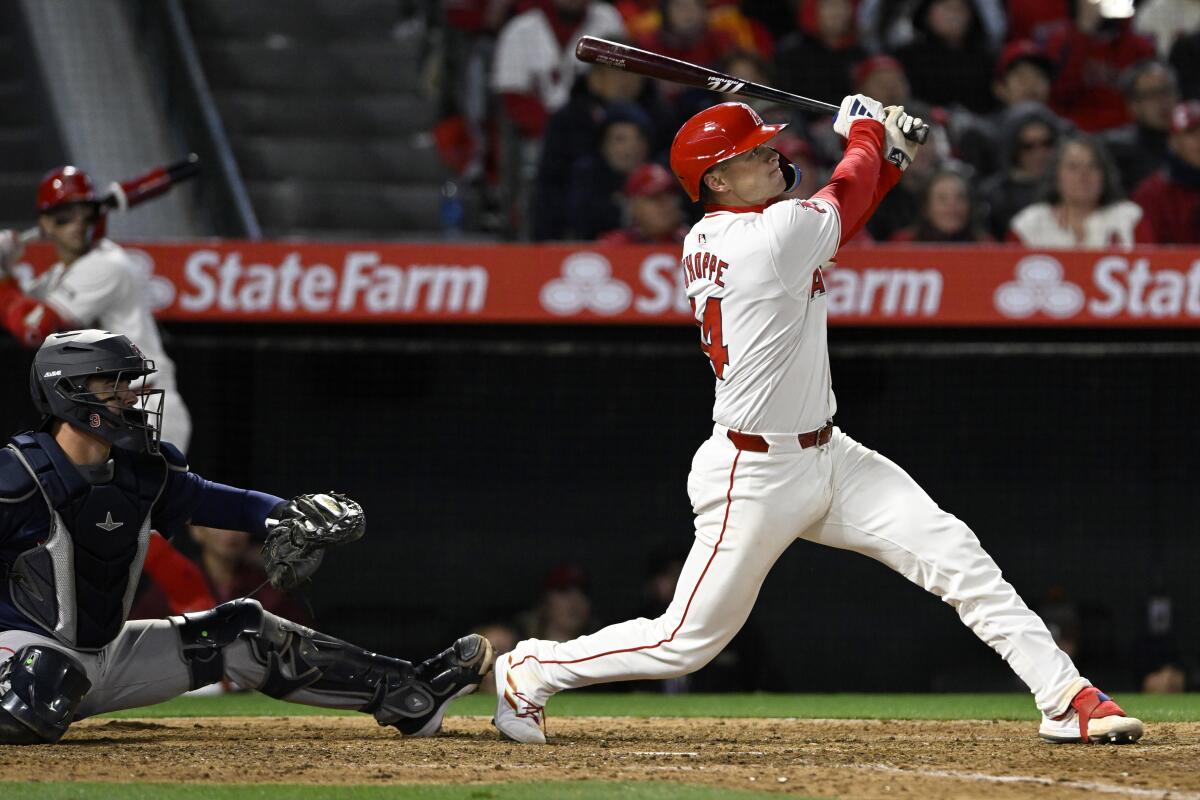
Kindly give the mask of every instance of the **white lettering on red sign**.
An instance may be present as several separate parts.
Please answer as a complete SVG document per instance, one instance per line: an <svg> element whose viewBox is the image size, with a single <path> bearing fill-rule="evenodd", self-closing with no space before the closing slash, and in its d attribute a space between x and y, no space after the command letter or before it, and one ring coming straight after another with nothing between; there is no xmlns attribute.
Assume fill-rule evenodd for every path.
<svg viewBox="0 0 1200 800"><path fill-rule="evenodd" d="M663 253L650 255L640 264L640 278L642 286L648 292L637 297L634 302L634 307L637 312L648 315L658 315L672 311L684 314L690 313L690 307L686 293L684 272L677 257Z"/></svg>
<svg viewBox="0 0 1200 800"><path fill-rule="evenodd" d="M243 264L240 253L233 251L222 257L219 252L201 249L190 254L184 265L184 282L178 302L181 309L192 312L217 311L239 313L256 313L274 311L315 313L364 311L370 313L420 312L431 313L478 313L485 304L489 272L479 265L418 264L401 266L380 263L379 254L373 251L348 251L339 269L324 263L303 264L299 252L289 252L279 264Z"/></svg>
<svg viewBox="0 0 1200 800"><path fill-rule="evenodd" d="M828 311L829 315L866 316L876 315L889 317L936 316L940 307L944 277L939 270L933 269L869 269L857 270L844 267L839 267L823 275L827 293Z"/></svg>
<svg viewBox="0 0 1200 800"><path fill-rule="evenodd" d="M1089 302L1088 309L1094 315L1100 317L1113 317L1123 313L1133 317L1169 318L1181 316L1200 317L1200 260L1194 261L1186 272L1169 269L1151 270L1148 258L1136 258L1131 264L1128 258L1117 256L1107 256L1096 262L1093 272L1093 281L1100 294Z"/></svg>

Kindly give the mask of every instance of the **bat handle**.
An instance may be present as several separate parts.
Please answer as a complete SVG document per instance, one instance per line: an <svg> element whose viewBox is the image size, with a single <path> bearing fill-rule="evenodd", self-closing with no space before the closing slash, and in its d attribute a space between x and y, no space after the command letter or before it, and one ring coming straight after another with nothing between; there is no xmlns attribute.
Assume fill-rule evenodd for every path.
<svg viewBox="0 0 1200 800"><path fill-rule="evenodd" d="M929 135L930 129L929 124L924 124L919 127L912 130L904 134L906 139L913 141L919 144L924 144Z"/></svg>

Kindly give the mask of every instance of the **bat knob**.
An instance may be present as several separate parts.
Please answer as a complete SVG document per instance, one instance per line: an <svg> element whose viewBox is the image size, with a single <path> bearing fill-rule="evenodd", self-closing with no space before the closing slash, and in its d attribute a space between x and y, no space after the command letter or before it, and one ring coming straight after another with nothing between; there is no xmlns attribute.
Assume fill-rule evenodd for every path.
<svg viewBox="0 0 1200 800"><path fill-rule="evenodd" d="M924 144L928 137L930 130L929 124L924 124L904 134L906 138L919 144Z"/></svg>

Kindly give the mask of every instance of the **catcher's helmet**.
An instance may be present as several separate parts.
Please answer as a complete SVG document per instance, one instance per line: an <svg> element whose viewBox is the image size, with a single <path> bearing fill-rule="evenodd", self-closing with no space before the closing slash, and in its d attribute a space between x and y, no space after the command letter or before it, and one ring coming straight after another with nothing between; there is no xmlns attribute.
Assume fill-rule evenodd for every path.
<svg viewBox="0 0 1200 800"><path fill-rule="evenodd" d="M114 393L108 389L98 390L87 387L87 379L96 376L112 378L114 387L125 381L138 382L157 371L154 365L126 336L100 330L80 330L48 335L34 357L30 375L31 394L35 407L44 414L43 428L55 418L107 441L115 447L138 452L158 453L164 390L131 388L137 399L133 406L114 409L108 403Z"/></svg>
<svg viewBox="0 0 1200 800"><path fill-rule="evenodd" d="M68 165L50 171L43 177L37 192L36 210L38 214L48 213L61 206L73 203L95 203L99 201L96 195L90 178L87 173L73 166Z"/></svg>
<svg viewBox="0 0 1200 800"><path fill-rule="evenodd" d="M787 127L787 123L765 124L757 112L744 103L726 102L706 109L691 117L680 129L674 139L670 154L671 167L691 199L696 202L699 198L702 176L714 165L751 150L768 141ZM781 157L781 168L786 165L785 174L790 188L795 182L794 176L787 173L792 163Z"/></svg>

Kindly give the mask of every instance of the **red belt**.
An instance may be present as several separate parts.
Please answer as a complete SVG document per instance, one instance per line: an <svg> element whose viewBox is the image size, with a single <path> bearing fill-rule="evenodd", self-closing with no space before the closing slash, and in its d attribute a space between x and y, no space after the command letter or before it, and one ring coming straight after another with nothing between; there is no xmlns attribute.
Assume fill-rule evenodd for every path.
<svg viewBox="0 0 1200 800"><path fill-rule="evenodd" d="M730 429L726 432L731 442L740 450L764 453L769 452L769 445L765 438L757 434L740 432ZM795 436L801 448L806 449L827 444L831 438L834 425L830 423L817 430L799 434Z"/></svg>

